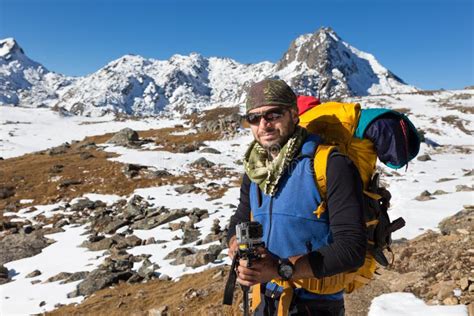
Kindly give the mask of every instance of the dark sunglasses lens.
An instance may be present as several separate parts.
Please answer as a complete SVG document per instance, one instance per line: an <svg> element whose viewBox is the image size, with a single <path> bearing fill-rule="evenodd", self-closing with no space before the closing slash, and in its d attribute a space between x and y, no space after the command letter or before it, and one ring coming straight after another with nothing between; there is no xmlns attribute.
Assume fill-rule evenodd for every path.
<svg viewBox="0 0 474 316"><path fill-rule="evenodd" d="M264 117L266 121L270 122L276 120L277 120L283 116L284 114L282 110L273 110L264 114Z"/></svg>
<svg viewBox="0 0 474 316"><path fill-rule="evenodd" d="M247 114L246 116L246 120L251 124L257 124L259 123L262 116L261 114Z"/></svg>
<svg viewBox="0 0 474 316"><path fill-rule="evenodd" d="M284 112L286 112L282 109L276 109L261 113L254 113L248 114L246 115L246 119L251 125L259 124L262 117L268 122L273 122L271 121L277 120L284 116Z"/></svg>

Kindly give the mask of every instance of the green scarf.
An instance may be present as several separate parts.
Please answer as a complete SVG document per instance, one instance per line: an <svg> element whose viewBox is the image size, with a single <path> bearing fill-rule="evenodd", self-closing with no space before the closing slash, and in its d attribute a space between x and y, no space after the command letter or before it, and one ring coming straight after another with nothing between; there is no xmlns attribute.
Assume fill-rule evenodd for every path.
<svg viewBox="0 0 474 316"><path fill-rule="evenodd" d="M276 193L278 183L282 176L286 168L299 151L303 142L307 135L307 131L304 129L298 126L292 136L288 140L279 153L278 156L272 159L269 153L255 140L251 143L244 157L244 168L251 181L257 184L264 193L272 196Z"/></svg>

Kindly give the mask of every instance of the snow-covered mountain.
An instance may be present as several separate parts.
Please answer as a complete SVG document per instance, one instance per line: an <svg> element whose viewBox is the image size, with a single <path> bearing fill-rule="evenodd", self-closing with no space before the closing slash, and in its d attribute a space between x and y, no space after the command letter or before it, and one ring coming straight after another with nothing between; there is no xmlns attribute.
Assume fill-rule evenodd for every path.
<svg viewBox="0 0 474 316"><path fill-rule="evenodd" d="M4 104L19 105L29 107L35 107L50 106L58 100L60 94L66 86L75 81L71 78L48 71L44 66L30 59L25 55L23 50L13 38L0 40L0 105Z"/></svg>
<svg viewBox="0 0 474 316"><path fill-rule="evenodd" d="M317 33L302 35L292 42L289 49L275 66L275 75L290 83L293 88L301 94L310 95L319 95L321 99L331 99L349 96L363 96L371 94L387 94L403 92L412 92L417 89L408 85L378 62L373 55L361 51L345 42L330 28L322 28Z"/></svg>
<svg viewBox="0 0 474 316"><path fill-rule="evenodd" d="M151 115L161 113L188 113L210 107L239 105L243 103L246 90L251 83L269 77L285 79L299 93L304 94L319 95L322 99L332 99L347 96L361 96L375 94L395 93L417 91L414 87L406 84L399 78L378 63L372 55L360 51L341 40L331 28L322 28L313 34L302 35L292 42L289 49L277 63L263 62L255 64L242 64L228 58L207 58L195 53L186 56L176 55L165 61L149 59L133 55L126 55L110 63L91 75L73 79L52 73L24 55L23 51L13 39L7 39L0 42L0 104L7 104L38 107L44 105L64 109L76 114L97 116L110 112L117 112L138 115Z"/></svg>

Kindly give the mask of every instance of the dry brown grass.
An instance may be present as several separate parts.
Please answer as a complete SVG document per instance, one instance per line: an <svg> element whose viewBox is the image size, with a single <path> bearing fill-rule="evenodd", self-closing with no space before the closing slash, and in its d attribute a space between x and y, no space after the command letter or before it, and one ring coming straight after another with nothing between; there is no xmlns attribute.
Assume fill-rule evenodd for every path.
<svg viewBox="0 0 474 316"><path fill-rule="evenodd" d="M216 166L210 169L196 169L188 174L177 176L170 176L157 179L148 179L141 177L129 179L122 171L124 164L107 160L118 155L95 149L80 149L81 146L92 142L97 144L104 143L113 136L113 133L89 137L78 143L74 144L63 154L50 156L45 152L34 153L4 160L0 160L0 188L11 186L15 188L15 196L0 200L0 210L4 210L7 205L19 207L19 201L23 199L32 199L31 203L20 205L24 206L53 203L63 200L67 201L87 193L128 195L138 188L175 184L192 184L229 177L237 179L239 175L235 172ZM187 131L183 126L157 129L138 132L140 139L150 139L163 147L158 149L174 152L186 145L220 139L219 133L206 132L182 135L172 135L176 132ZM226 185L205 189L212 199L220 198L226 192L229 187L237 185L236 180ZM65 180L77 180L82 183L60 188L59 184ZM54 165L63 165L63 170L59 173L50 172ZM85 153L92 154L93 158L83 160L80 156Z"/></svg>
<svg viewBox="0 0 474 316"><path fill-rule="evenodd" d="M16 204L23 199L33 199L32 203L22 206L53 203L63 200L69 200L87 193L130 195L135 189L154 186L158 186L175 183L195 183L193 175L172 176L155 179L135 178L131 179L125 176L122 170L124 164L107 160L117 155L94 149L85 150L77 148L82 144L91 140L87 138L85 141L73 145L66 153L52 156L45 153L35 153L0 161L0 187L11 186L15 187L15 195L0 201L0 209L4 209L8 204ZM65 180L77 180L82 183L63 187L58 185ZM56 174L50 170L56 165L63 165L62 171ZM95 157L84 160L80 158L81 153L89 153ZM98 139L102 137L95 137L91 139Z"/></svg>
<svg viewBox="0 0 474 316"><path fill-rule="evenodd" d="M238 307L241 301L241 290L236 287L233 307L222 305L223 293L229 267L219 267L199 273L183 276L179 282L156 280L141 284L128 284L124 283L112 288L105 289L97 292L78 305L70 305L62 307L46 315L148 315L150 310L167 306L167 315L242 315ZM193 297L189 294L193 290L207 294Z"/></svg>

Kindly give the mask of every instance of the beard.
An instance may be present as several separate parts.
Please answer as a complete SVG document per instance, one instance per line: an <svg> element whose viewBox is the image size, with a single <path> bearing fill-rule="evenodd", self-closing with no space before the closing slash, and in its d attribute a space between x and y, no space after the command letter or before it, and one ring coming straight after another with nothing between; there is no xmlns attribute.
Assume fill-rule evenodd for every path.
<svg viewBox="0 0 474 316"><path fill-rule="evenodd" d="M293 134L295 130L295 126L289 126L289 128L284 129L280 130L273 127L268 127L263 130L259 133L259 143L272 157L276 157L282 148Z"/></svg>

